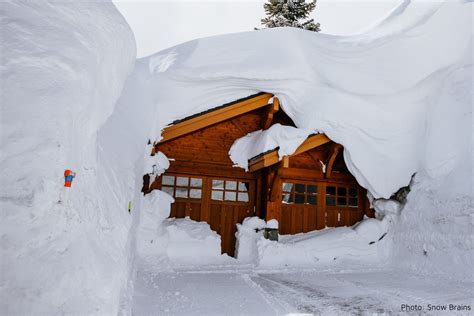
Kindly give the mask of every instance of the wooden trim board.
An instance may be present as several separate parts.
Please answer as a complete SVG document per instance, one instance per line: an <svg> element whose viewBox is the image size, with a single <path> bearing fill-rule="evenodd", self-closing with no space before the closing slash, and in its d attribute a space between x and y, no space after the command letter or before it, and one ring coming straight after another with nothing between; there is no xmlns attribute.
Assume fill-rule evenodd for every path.
<svg viewBox="0 0 474 316"><path fill-rule="evenodd" d="M175 124L167 127L162 131L162 138L159 143L163 143L179 137L193 132L214 124L219 123L232 118L268 105L268 102L273 95L268 93L263 93L251 98L242 99L242 101L223 106L211 111L190 118L185 120L179 121Z"/></svg>

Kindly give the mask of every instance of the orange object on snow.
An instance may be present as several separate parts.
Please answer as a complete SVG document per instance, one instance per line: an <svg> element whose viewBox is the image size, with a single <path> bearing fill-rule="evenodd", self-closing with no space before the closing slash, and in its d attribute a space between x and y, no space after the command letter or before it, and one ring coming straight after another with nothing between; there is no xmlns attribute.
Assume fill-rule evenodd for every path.
<svg viewBox="0 0 474 316"><path fill-rule="evenodd" d="M71 187L72 183L73 180L76 174L76 173L68 169L64 170L65 182L64 186L67 187Z"/></svg>

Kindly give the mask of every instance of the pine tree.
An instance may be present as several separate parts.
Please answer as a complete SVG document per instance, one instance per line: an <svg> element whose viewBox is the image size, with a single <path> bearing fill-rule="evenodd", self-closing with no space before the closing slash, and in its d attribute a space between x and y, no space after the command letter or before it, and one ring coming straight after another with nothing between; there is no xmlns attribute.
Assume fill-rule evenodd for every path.
<svg viewBox="0 0 474 316"><path fill-rule="evenodd" d="M316 6L316 0L312 0L308 3L303 0L270 0L263 5L267 16L261 20L262 24L268 28L281 27L294 27L316 32L320 32L320 23L314 23L314 19L307 19Z"/></svg>

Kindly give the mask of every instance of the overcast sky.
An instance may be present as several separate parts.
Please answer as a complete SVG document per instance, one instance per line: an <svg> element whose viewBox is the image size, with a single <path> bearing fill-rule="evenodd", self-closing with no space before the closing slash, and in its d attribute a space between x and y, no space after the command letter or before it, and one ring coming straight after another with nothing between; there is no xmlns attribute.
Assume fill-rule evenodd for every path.
<svg viewBox="0 0 474 316"><path fill-rule="evenodd" d="M166 48L192 39L221 34L248 31L260 26L260 19L264 17L263 0L219 0L213 1L191 0L176 0L172 1L154 0L114 0L115 4L131 26L137 42L137 51L138 57L146 56ZM348 35L369 26L384 16L402 0L318 0L317 6L312 16L316 22L320 22L323 33L338 35Z"/></svg>

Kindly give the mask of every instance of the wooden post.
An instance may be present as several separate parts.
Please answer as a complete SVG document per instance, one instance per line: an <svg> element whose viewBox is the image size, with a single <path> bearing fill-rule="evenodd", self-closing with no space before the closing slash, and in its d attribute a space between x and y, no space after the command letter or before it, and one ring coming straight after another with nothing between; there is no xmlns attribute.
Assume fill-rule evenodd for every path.
<svg viewBox="0 0 474 316"><path fill-rule="evenodd" d="M269 174L269 179L268 183L269 185L269 189L267 203L267 209L266 220L275 219L280 223L281 217L281 210L282 188L282 183L280 174L279 169L283 167L284 163L282 163L272 170Z"/></svg>

